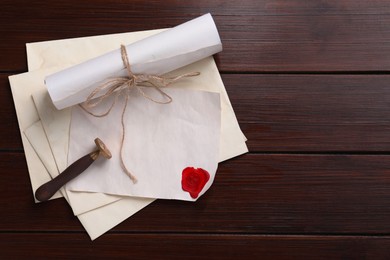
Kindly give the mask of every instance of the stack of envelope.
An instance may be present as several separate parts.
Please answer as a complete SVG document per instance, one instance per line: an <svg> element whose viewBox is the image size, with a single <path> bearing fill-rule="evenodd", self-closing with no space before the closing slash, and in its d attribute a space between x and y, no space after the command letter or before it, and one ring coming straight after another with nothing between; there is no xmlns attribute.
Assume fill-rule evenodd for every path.
<svg viewBox="0 0 390 260"><path fill-rule="evenodd" d="M113 125L96 120L111 120L119 126L120 122L115 113L109 114L113 118L99 119L86 116L78 106L61 110L55 108L45 85L45 78L49 75L116 49L123 43L129 44L158 33L164 30L146 31L51 41L26 44L29 72L9 77L31 181L33 193L41 185L55 177L80 156L91 150L94 139L110 129L95 130L95 124L109 126ZM202 102L192 119L197 121L198 125L208 125L214 121L213 129L219 128L209 139L205 138L200 144L187 137L193 150L200 149L217 138L217 149L206 149L210 154L204 153L208 157L215 153L218 163L247 152L246 139L241 131L226 91L213 58L209 57L173 71L170 75L178 75L190 72L200 72L199 76L189 78L174 84L165 91L173 98L173 103L160 108L135 94L130 96L129 102L132 106L127 115L129 125L126 142L135 150L129 154L125 154L125 158L135 158L137 149L148 151L154 150L146 144L151 137L158 141L167 138L169 142L156 145L153 141L153 148L160 153L164 146L174 144L174 137L166 135L164 127L178 124L174 121L166 120L149 134L139 135L145 128L137 129L133 127L144 123L149 126L157 120L153 117L157 110L166 109L168 114L184 110L183 105L191 102L195 104ZM96 169L91 168L54 195L53 198L65 198L84 227L92 240L98 237L134 214L158 198L192 200L191 196L182 191L175 193L150 184L159 181L158 168L165 163L160 161L158 156L150 155L151 159L145 166L133 167L134 173L139 179L138 184L130 184L133 188L105 185L113 180L117 180L125 176L120 170L117 176L108 174L100 179L93 175ZM107 138L112 138L110 150L117 155L118 133ZM148 176L143 180L143 175L139 172L142 167L153 167L149 170L156 173ZM96 168L104 168L107 163L102 161L92 165ZM214 108L216 102L218 106L217 113L206 113ZM89 121L89 130L85 130L85 125L78 122ZM171 152L170 157L179 156L181 152ZM202 136L194 136L193 140L200 140ZM99 180L91 184L91 178ZM85 140L85 145L76 147ZM127 183L125 179L118 183ZM187 132L191 127L181 131ZM138 110L137 107L148 108ZM150 113L145 115L142 110ZM200 133L201 127L195 132ZM111 164L118 164L115 160ZM195 117L201 112L201 116ZM209 95L204 93L214 93Z"/></svg>

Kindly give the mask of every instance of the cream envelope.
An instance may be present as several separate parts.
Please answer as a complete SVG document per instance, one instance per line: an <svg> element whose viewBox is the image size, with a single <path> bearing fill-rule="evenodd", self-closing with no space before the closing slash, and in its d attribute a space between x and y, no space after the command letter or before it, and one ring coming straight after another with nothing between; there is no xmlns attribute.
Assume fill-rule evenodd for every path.
<svg viewBox="0 0 390 260"><path fill-rule="evenodd" d="M36 190L41 184L51 180L50 175L46 174L41 174L46 171L44 165L41 164L39 159L33 149L33 148L22 131L40 119L34 105L33 101L31 97L32 89L29 81L25 82L19 82L16 75L9 78L16 111L18 120L19 127L21 132L21 136L24 149L30 177L32 188L34 194ZM57 198L62 196L60 192L57 192L53 198Z"/></svg>
<svg viewBox="0 0 390 260"><path fill-rule="evenodd" d="M158 32L161 30L130 33L63 40L27 44L27 53L29 70L32 70L64 64L75 64L98 55L112 50L118 47L120 43L138 40ZM78 217L93 240L102 234L136 212L140 209L148 204L151 200L147 200L138 199L132 202L129 198L125 198L80 215ZM221 86L222 100L222 120L225 121L225 127L221 133L226 133L225 137L221 137L221 148L220 159L227 159L246 152L245 138L241 132L224 88L221 81L216 67L212 59L205 64L210 67L208 72L215 74L214 79L217 84L209 83L214 86ZM32 185L39 185L45 182L49 179L49 175L28 142L22 137L32 182ZM10 79L11 87L15 86L25 94L24 98L14 97L19 121L21 117L26 117L30 121L25 121L20 125L22 130L26 124L34 122L37 118L34 108L27 106L29 89L23 89L25 85L12 84L12 79ZM51 157L50 151L44 150L41 155L43 157ZM42 139L42 142L47 142L47 139ZM63 159L66 165L66 155ZM30 113L35 113L35 119L34 114L29 116ZM211 80L209 77L204 80ZM70 126L65 124L65 128Z"/></svg>
<svg viewBox="0 0 390 260"><path fill-rule="evenodd" d="M134 199L130 197L125 197L113 203L108 204L101 207L79 215L77 217L84 227L92 240L93 240L100 236L135 213L154 201L153 199L141 198ZM47 152L48 148L50 150L48 141L47 140L40 120L38 121L30 127L26 129L25 134L36 150L38 155L42 161L38 160L34 162L34 166L41 164L43 168L42 162L45 164L48 171L55 177L58 173L52 154ZM44 167L43 170L40 174L48 174ZM64 199L67 199L66 195Z"/></svg>
<svg viewBox="0 0 390 260"><path fill-rule="evenodd" d="M43 80L44 71L39 70L14 76L9 77L17 112L20 129L26 128L23 135L22 133L22 138L26 156L29 169L30 179L39 180L33 188L33 191L42 184L51 179L48 171L53 171L51 176L54 177L59 174L57 168L54 164L53 156L49 148L49 144L40 121L37 121L29 127L23 127L31 121L38 119L37 113L34 107L32 100L31 95L39 86L43 87L43 83L38 83L39 79ZM77 216L92 240L95 239L143 208L154 200L149 199L125 197L114 203L110 203L98 208Z"/></svg>
<svg viewBox="0 0 390 260"><path fill-rule="evenodd" d="M135 89L130 90L128 101L123 97L116 102L109 114L104 117L94 117L87 113L81 108L77 106L72 109L72 113L69 149L69 162L72 163L93 149L95 145L92 141L95 136L103 139L106 146L110 149L112 156L111 160L102 159L92 165L82 174L68 184L65 189L76 191L101 192L110 194L153 198L187 200L194 201L210 187L214 179L218 163L221 125L220 124L221 112L220 97L219 93L180 88L180 82L176 89L164 87L163 91L172 98L172 102L168 104L160 104L147 99ZM187 167L200 168L208 178L197 194L190 197L190 193L182 188L182 173ZM93 108L93 113L103 114L115 100L115 96L111 96L98 106ZM137 181L133 182L121 167L121 138L123 129L126 134L123 147L123 162ZM157 100L161 95L153 88L141 88L144 94ZM126 112L124 118L124 129L121 128L121 118L126 100Z"/></svg>
<svg viewBox="0 0 390 260"><path fill-rule="evenodd" d="M54 158L51 153L45 153L48 155L44 157L44 151L50 151L50 146L46 139L46 137L41 121L39 120L29 127L25 129L24 133L31 145L46 169L49 174L53 179L58 173L57 166L55 162ZM60 193L64 196L67 201L69 201L65 187L60 188Z"/></svg>
<svg viewBox="0 0 390 260"><path fill-rule="evenodd" d="M43 83L45 75L55 70L56 69L43 69L45 70L34 71L36 84L34 93L32 95L39 117L46 120L42 120L42 126L45 131L53 156L50 160L53 158L57 166L57 171L48 171L52 177L58 176L58 172L61 172L65 170L67 166L68 144L69 138L62 138L69 136L69 129L71 114L71 109L58 110L54 107ZM120 199L120 197L101 193L74 192L65 189L66 196L71 207L75 215L78 215L107 204L111 203ZM37 152L37 147L33 145L33 146Z"/></svg>

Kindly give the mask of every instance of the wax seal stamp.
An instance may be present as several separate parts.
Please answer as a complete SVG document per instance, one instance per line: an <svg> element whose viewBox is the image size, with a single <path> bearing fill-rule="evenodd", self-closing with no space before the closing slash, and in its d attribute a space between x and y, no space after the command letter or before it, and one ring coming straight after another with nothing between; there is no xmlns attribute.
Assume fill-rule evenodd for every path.
<svg viewBox="0 0 390 260"><path fill-rule="evenodd" d="M94 140L97 147L96 150L82 157L69 166L61 173L56 177L38 188L35 193L35 196L38 201L45 201L49 199L64 185L68 182L76 177L88 168L100 155L109 160L112 156L110 151L100 139L97 138Z"/></svg>

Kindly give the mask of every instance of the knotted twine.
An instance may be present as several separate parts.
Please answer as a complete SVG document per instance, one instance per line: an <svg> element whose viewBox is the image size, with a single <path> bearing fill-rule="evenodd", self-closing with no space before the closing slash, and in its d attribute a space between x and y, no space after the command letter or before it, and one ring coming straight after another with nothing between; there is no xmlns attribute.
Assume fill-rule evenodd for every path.
<svg viewBox="0 0 390 260"><path fill-rule="evenodd" d="M200 75L200 72L195 72L187 73L174 77L167 77L155 75L143 74L136 74L132 73L125 45L121 45L121 57L128 75L125 77L117 77L111 78L100 85L91 92L84 103L79 106L90 115L96 117L104 117L109 114L117 102L120 96L125 96L125 103L122 110L121 117L121 124L122 128L120 146L120 165L124 172L129 176L133 183L137 182L136 178L127 168L124 162L123 155L123 148L126 134L125 119L125 115L130 95L130 91L135 87L143 97L155 103L162 104L168 104L172 102L173 98L160 88L169 86L169 85L186 77L191 77ZM98 105L115 93L115 98L108 110L101 114L97 114L89 110ZM152 87L162 95L167 100L157 100L149 96L142 89L141 87Z"/></svg>

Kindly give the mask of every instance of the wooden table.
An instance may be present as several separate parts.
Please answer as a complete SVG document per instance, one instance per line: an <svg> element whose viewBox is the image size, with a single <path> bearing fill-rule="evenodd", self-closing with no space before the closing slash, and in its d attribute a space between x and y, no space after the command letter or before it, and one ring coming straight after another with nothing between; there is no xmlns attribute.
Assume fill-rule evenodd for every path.
<svg viewBox="0 0 390 260"><path fill-rule="evenodd" d="M128 1L45 1L2 0L0 4L0 83L1 125L0 166L1 170L0 187L0 259L63 258L107 258L126 257L132 259L317 259L390 259L390 2L383 0L368 1L364 0L256 0ZM213 187L196 203L161 200L155 202L95 241L91 241L64 199L38 204L34 203L11 93L7 76L27 71L25 43L31 42L170 27L207 12L213 13L225 49L215 57L240 124L248 139L249 153L221 164Z"/></svg>

